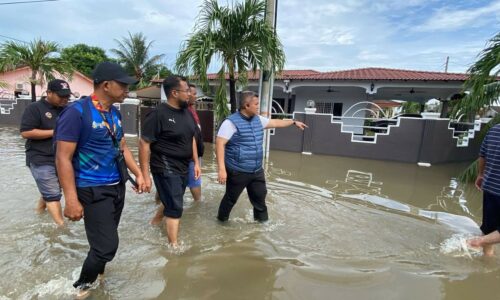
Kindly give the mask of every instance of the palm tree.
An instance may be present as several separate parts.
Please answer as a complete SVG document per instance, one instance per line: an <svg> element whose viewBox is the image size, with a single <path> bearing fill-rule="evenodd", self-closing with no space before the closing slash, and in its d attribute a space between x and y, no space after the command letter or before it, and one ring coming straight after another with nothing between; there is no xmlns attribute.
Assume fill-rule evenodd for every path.
<svg viewBox="0 0 500 300"><path fill-rule="evenodd" d="M475 114L481 109L494 103L500 99L500 81L497 80L500 73L500 31L489 41L485 49L480 53L479 58L468 70L470 76L464 85L464 89L470 92L456 104L455 114ZM477 175L477 159L463 172L459 175L459 179L464 182L470 182L474 181ZM496 124L500 123L500 115L490 121L481 131L479 138L482 140L486 134L488 130Z"/></svg>
<svg viewBox="0 0 500 300"><path fill-rule="evenodd" d="M118 49L111 49L112 54L113 53L118 57L118 61L123 64L125 69L133 75L139 80L138 87L144 87L150 85L149 80L152 78L146 78L144 73L148 73L151 69L156 68L160 65L160 61L163 57L163 54L150 57L150 52L153 42L147 42L147 39L143 33L138 33L132 34L129 32L129 37L123 37L122 40L115 40L118 45Z"/></svg>
<svg viewBox="0 0 500 300"><path fill-rule="evenodd" d="M485 49L480 53L479 58L466 72L470 74L470 78L464 83L464 89L470 91L457 105L458 111L455 113L476 113L481 109L492 104L500 98L500 83L497 79L500 73L499 65L500 67L500 31L489 41Z"/></svg>
<svg viewBox="0 0 500 300"><path fill-rule="evenodd" d="M190 73L199 80L204 91L209 91L207 72L212 62L218 65L218 84L215 95L217 121L221 121L228 113L226 91L226 73L228 74L231 112L236 111L236 80L242 86L246 86L249 70L254 72L270 59L273 71L282 71L285 61L285 56L281 42L272 27L265 22L265 16L266 6L265 1L257 0L246 0L230 8L219 6L216 0L205 0L192 34L182 45L176 63L177 71L184 75Z"/></svg>
<svg viewBox="0 0 500 300"><path fill-rule="evenodd" d="M53 79L56 73L67 78L71 76L73 70L70 65L57 56L60 52L60 48L58 44L54 42L38 39L28 43L12 42L6 42L0 46L0 72L6 72L24 66L28 66L31 70L30 80L32 101L36 102L36 85L43 85L45 81Z"/></svg>

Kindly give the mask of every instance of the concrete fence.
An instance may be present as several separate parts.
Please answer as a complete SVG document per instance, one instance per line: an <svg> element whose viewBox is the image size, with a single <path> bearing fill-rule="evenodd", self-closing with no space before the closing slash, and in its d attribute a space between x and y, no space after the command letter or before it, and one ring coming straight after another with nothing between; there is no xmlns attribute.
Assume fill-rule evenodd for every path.
<svg viewBox="0 0 500 300"><path fill-rule="evenodd" d="M345 129L350 127L331 115L310 113L294 113L295 119L305 122L309 127L305 131L301 131L294 127L274 129L271 134L270 149L312 154L333 155L382 160L386 160L413 163L420 162L433 164L451 162L470 161L477 158L481 141L477 136L477 130L481 127L473 125L468 128L453 128L453 122L447 119L425 119L401 117L395 121L389 122L383 130L373 136L357 135L355 131ZM126 134L137 135L140 131L140 127L145 116L153 108L140 105L140 101L136 99L128 99L118 106L123 118L122 124ZM14 126L19 126L23 111L31 102L31 98L18 98L13 100L5 99L0 99L0 124ZM201 123L204 141L212 143L215 131L213 110L198 110Z"/></svg>
<svg viewBox="0 0 500 300"><path fill-rule="evenodd" d="M462 137L456 136L454 128L450 128L450 119L440 119L400 118L396 125L389 125L386 133L378 135L371 141L356 141L353 137L354 132L347 132L342 129L342 123L334 120L332 115L295 113L295 119L305 122L309 127L303 132L293 127L275 129L271 139L271 149L314 154L334 155L351 157L405 162L414 163L420 162L433 164L451 162L470 161L478 157L478 153L481 141L477 137L477 132L474 138L469 139L466 146L461 145Z"/></svg>
<svg viewBox="0 0 500 300"><path fill-rule="evenodd" d="M14 126L19 127L22 117L22 115L25 109L31 102L31 98L17 98L15 99L0 99L0 124L3 125ZM123 103L117 106L122 115L123 121L122 123L125 134L137 134L139 126L138 118L139 114L139 100L135 99L126 99Z"/></svg>

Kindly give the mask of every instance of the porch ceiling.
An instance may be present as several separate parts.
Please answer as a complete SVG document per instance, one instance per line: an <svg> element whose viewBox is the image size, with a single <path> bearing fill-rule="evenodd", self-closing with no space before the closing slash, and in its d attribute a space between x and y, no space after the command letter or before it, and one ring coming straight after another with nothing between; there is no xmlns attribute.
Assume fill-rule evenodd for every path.
<svg viewBox="0 0 500 300"><path fill-rule="evenodd" d="M415 88L411 87L389 87L378 89L376 94L372 95L378 99L391 100L396 100L418 102L425 102L433 98L441 100L447 100L453 95L457 93L461 92L461 88L439 88L419 87Z"/></svg>

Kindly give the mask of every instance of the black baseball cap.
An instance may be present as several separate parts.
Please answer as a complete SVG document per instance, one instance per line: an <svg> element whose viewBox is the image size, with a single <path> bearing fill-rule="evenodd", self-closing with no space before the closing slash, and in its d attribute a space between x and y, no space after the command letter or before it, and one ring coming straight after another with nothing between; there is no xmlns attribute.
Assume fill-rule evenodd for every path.
<svg viewBox="0 0 500 300"><path fill-rule="evenodd" d="M94 83L100 83L104 81L115 81L126 84L134 84L139 81L134 77L129 76L122 66L116 63L107 61L98 64L93 71L92 76Z"/></svg>
<svg viewBox="0 0 500 300"><path fill-rule="evenodd" d="M67 97L71 95L72 93L70 89L69 85L66 81L59 79L54 79L48 83L47 90L55 93L59 96L63 97Z"/></svg>

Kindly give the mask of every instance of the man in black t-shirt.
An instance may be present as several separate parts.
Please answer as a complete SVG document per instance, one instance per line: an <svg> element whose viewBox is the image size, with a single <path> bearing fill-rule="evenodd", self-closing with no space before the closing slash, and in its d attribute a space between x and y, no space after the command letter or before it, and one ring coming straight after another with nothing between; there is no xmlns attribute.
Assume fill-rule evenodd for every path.
<svg viewBox="0 0 500 300"><path fill-rule="evenodd" d="M196 142L194 137L196 124L191 114L187 109L190 90L186 80L178 76L169 76L163 82L163 87L168 101L161 104L147 115L143 124L139 149L140 164L146 184L146 191L150 193L152 184L150 176L150 166L156 188L163 206L163 214L166 218L166 226L169 243L173 246L177 247L177 238L179 223L183 210L183 198L188 180L188 168L190 160L194 161L195 167L194 171L196 179L200 177L201 171L199 165Z"/></svg>
<svg viewBox="0 0 500 300"><path fill-rule="evenodd" d="M55 159L52 139L57 118L65 105L67 105L71 92L69 85L66 81L58 79L49 82L47 89L47 96L39 101L30 104L24 111L20 127L21 136L26 139L26 164L30 169L37 185L38 189L42 196L39 201L37 211L41 213L47 208L55 223L61 226L64 222L60 201L61 197L61 188L57 176L55 166Z"/></svg>

